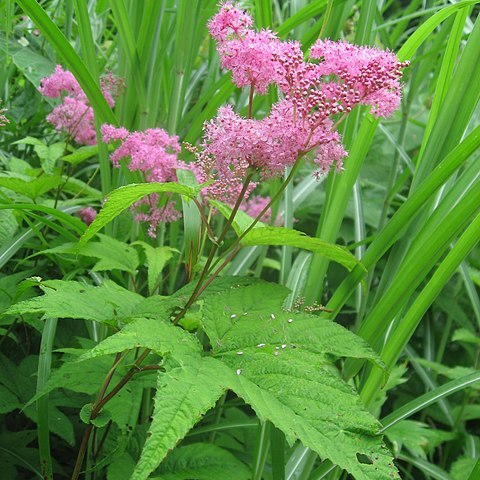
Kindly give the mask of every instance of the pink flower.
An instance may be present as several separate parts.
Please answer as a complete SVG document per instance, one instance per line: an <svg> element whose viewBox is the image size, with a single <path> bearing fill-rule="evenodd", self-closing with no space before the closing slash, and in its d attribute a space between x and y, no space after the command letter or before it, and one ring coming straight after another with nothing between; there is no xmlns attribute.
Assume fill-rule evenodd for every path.
<svg viewBox="0 0 480 480"><path fill-rule="evenodd" d="M121 143L110 156L113 165L119 167L121 160L128 160L127 168L132 171L140 171L147 182L177 182L176 170L188 168L187 164L179 160L177 156L181 149L177 136L170 136L164 129L148 129L144 132L138 131L130 132L123 127L117 128L111 125L105 124L101 127L103 142L121 141ZM155 237L159 223L177 221L182 215L175 208L175 202L167 195L151 194L134 204L131 209L136 213L135 220L150 223L148 234Z"/></svg>
<svg viewBox="0 0 480 480"><path fill-rule="evenodd" d="M277 74L276 63L274 59L274 53L279 42L275 35L268 30L262 30L258 33L248 29L244 34L244 36L219 43L218 50L223 68L231 70L234 84L240 87L253 86L257 92L264 94L268 86L277 80Z"/></svg>
<svg viewBox="0 0 480 480"><path fill-rule="evenodd" d="M234 84L240 87L251 86L258 92L264 94L269 84L273 83L277 80L276 63L274 59L274 54L280 42L274 33L268 30L263 30L256 32L250 28L253 23L252 18L248 14L237 8L230 2L226 2L222 6L218 14L213 17L209 23L210 34L218 41L217 47L223 68L231 70Z"/></svg>
<svg viewBox="0 0 480 480"><path fill-rule="evenodd" d="M4 109L0 109L0 127L5 125L10 122L8 120L8 119L2 114L8 110Z"/></svg>
<svg viewBox="0 0 480 480"><path fill-rule="evenodd" d="M226 1L222 5L219 12L209 21L208 26L209 31L213 38L221 42L225 41L231 34L244 35L253 24L253 19L248 13L235 7L230 1Z"/></svg>
<svg viewBox="0 0 480 480"><path fill-rule="evenodd" d="M216 118L204 124L204 133L200 151L195 150L197 178L202 181L213 180L203 193L231 204L239 194L248 171L257 171L263 178L284 173L285 167L294 165L298 158L310 153L317 170L316 175L326 174L334 166L338 172L343 169L342 160L347 155L335 126L358 104L371 105L375 116L387 116L397 108L400 100L400 85L401 70L409 62L400 62L392 52L370 47L359 47L342 41L318 40L312 48L310 57L318 62L305 61L299 42L281 42L273 33L266 30L255 32L252 28L252 18L227 1L209 23L210 34L216 39L222 66L232 71L233 81L239 87L250 86L260 93L265 93L269 84L276 83L285 98L273 105L270 114L259 120L242 118L229 106L220 108ZM245 193L247 197L255 185Z"/></svg>
<svg viewBox="0 0 480 480"><path fill-rule="evenodd" d="M81 145L94 145L97 143L96 138L96 133L94 125L94 114L92 108L80 97L67 97L47 116L47 120L59 131L65 130L72 138L75 142Z"/></svg>
<svg viewBox="0 0 480 480"><path fill-rule="evenodd" d="M240 208L247 214L255 220L259 215L270 202L270 197L262 197L258 195L253 195L247 199L241 204ZM270 208L261 216L260 221L267 224L271 223L271 208ZM281 219L276 219L275 224L279 220Z"/></svg>
<svg viewBox="0 0 480 480"><path fill-rule="evenodd" d="M129 158L128 168L132 171L140 171L144 173L147 181L165 182L176 181L176 168L185 168L185 164L178 160L177 156L181 149L177 136L169 136L165 130L161 129L148 129L142 133L141 131L129 132L124 128L117 128L105 123L101 128L102 135L104 142L110 142L116 140L122 140L122 144L109 156L114 166L118 167L120 160Z"/></svg>
<svg viewBox="0 0 480 480"><path fill-rule="evenodd" d="M57 65L54 72L51 76L42 79L39 91L45 96L51 98L58 98L65 94L67 95L85 98L83 91L72 73L67 70L63 70L62 65Z"/></svg>
<svg viewBox="0 0 480 480"><path fill-rule="evenodd" d="M82 220L86 225L90 225L94 220L96 218L97 212L93 207L86 207L81 209L77 212Z"/></svg>
<svg viewBox="0 0 480 480"><path fill-rule="evenodd" d="M400 79L402 75L401 69L408 66L409 62L400 62L394 53L388 50L381 50L377 48L353 45L343 41L318 40L311 49L311 58L320 59L319 72L323 75L336 75L343 83L345 95L344 102L351 108L360 103L373 106L372 113L376 116L389 116L399 106L401 95L401 88Z"/></svg>
<svg viewBox="0 0 480 480"><path fill-rule="evenodd" d="M39 91L45 96L52 98L61 98L61 103L47 116L47 120L59 131L65 131L76 143L86 145L95 145L97 142L94 121L94 113L85 94L72 73L58 65L51 76L42 79ZM102 91L108 104L113 107L115 103L114 98L118 93L122 82L111 74L108 74L100 80Z"/></svg>

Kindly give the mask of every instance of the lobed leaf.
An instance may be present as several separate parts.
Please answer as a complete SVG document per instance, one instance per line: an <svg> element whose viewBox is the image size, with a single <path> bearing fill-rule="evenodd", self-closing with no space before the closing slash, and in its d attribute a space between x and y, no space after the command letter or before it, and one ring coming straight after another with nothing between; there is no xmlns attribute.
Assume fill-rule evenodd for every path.
<svg viewBox="0 0 480 480"><path fill-rule="evenodd" d="M142 296L127 290L109 280L104 281L100 286L96 287L78 282L58 280L41 281L38 285L43 291L44 295L20 302L12 306L3 313L7 315L34 313L43 313L45 317L82 319L95 321L116 327L119 319L124 319L130 315L135 306L143 300Z"/></svg>

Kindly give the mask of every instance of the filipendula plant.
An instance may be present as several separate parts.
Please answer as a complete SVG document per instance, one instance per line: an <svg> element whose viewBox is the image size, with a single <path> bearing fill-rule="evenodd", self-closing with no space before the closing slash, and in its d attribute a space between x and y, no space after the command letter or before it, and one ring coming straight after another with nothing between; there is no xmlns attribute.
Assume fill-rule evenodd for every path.
<svg viewBox="0 0 480 480"><path fill-rule="evenodd" d="M159 128L133 132L108 124L102 126L103 141L113 144L112 165L138 173L145 183L131 184L110 193L98 215L87 209L82 216L90 225L78 243L56 247L55 252L97 258L94 271L123 270L131 276L133 292L108 279L96 286L69 280L34 280L45 294L12 306L7 314L43 313L44 318L87 319L104 325L113 333L88 350L74 352L74 357L56 370L30 403L59 387L90 394L93 387L85 378L103 368L105 376L92 403L86 404L79 415L86 424L72 478L79 478L87 450L99 464L102 445L117 434L117 445L104 465L128 451L142 395L146 398L152 386L155 390L152 418L140 456L125 464L121 479L172 478L176 459L193 460L203 451L192 448L195 444L179 448L163 460L226 392L231 392L252 408L262 422L271 422L292 445L296 440L360 480L399 478L390 453L383 443L379 423L364 407L354 388L343 380L338 370L343 358L366 359L382 368L381 359L366 342L335 322L317 317L301 306L285 309L288 288L251 277L227 277L222 272L242 247L257 245L293 246L318 253L350 270L360 264L346 249L276 225L271 209L305 161L312 163L315 176L326 175L333 167L340 175L346 153L337 127L357 105L369 105L374 116L389 116L400 103L402 63L389 51L320 39L311 48L307 62L298 42L281 41L269 30L254 31L251 15L226 1L209 23L210 34L216 41L222 67L231 71L234 85L248 89L249 100L246 118L238 114L230 104L219 109L216 117L204 125L203 139L196 145L185 145L195 158L191 163L181 159L180 139ZM181 208L196 209L202 222L197 241L184 245L185 284L170 296L162 296L162 269L177 251L163 244L165 226L181 218ZM98 232L130 207L137 221L147 223L151 243L138 241L148 262L147 297L141 295L135 279L140 259L134 247ZM210 478L251 478L245 464L225 451L204 446L206 454L224 459L210 472ZM86 103L77 121L71 106L67 117L79 142L93 144L94 128L90 107ZM252 118L254 96L265 94L272 86L277 88L279 99L263 118ZM73 78L59 67L56 74L70 85L55 84L55 77L44 81L42 91L72 91L77 100L85 101ZM259 197L255 189L268 179L284 175L286 167L290 173L271 198ZM59 109L50 119L57 129L67 128ZM96 449L88 447L94 434ZM157 375L156 383L151 383L151 372ZM193 470L184 478L197 478ZM74 101L66 94L63 104Z"/></svg>

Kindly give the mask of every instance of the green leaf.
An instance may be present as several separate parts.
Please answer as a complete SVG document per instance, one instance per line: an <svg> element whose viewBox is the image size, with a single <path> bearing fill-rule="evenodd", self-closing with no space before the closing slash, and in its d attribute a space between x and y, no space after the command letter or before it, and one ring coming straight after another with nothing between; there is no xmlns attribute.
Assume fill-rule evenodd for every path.
<svg viewBox="0 0 480 480"><path fill-rule="evenodd" d="M216 402L227 388L225 377L225 367L218 361L208 357L190 356L185 356L181 365L172 367L165 373L158 376L157 392L155 398L155 408L151 425L140 459L135 468L130 480L146 480L157 467L167 454L188 432L201 418L204 413L214 406Z"/></svg>
<svg viewBox="0 0 480 480"><path fill-rule="evenodd" d="M104 340L80 357L78 361L84 361L98 357L112 354L139 347L147 348L162 356L181 360L186 356L194 355L199 356L201 351L200 344L195 336L174 325L167 320L147 318L139 318L134 320L123 328L118 332Z"/></svg>
<svg viewBox="0 0 480 480"><path fill-rule="evenodd" d="M253 229L245 235L241 242L243 246L263 245L288 246L304 249L314 252L330 260L338 263L350 271L357 266L362 267L361 263L344 247L326 242L317 238L307 236L302 232L281 227L266 227L261 229Z"/></svg>
<svg viewBox="0 0 480 480"><path fill-rule="evenodd" d="M203 315L202 324L211 341L214 355L233 355L233 359L240 351L252 353L269 351L272 355L277 351L279 356L287 351L307 351L314 354L330 354L339 357L367 358L382 367L382 363L378 356L365 341L337 323L301 312L282 311L283 302L289 291L285 287L264 282L255 285L236 288L206 298L202 310ZM242 354L237 358L243 358Z"/></svg>
<svg viewBox="0 0 480 480"><path fill-rule="evenodd" d="M404 447L414 456L427 460L427 453L432 453L438 445L444 442L453 440L457 437L455 433L438 430L430 427L424 423L410 420L403 420L387 430L386 436L392 444L395 455L398 456Z"/></svg>
<svg viewBox="0 0 480 480"><path fill-rule="evenodd" d="M8 413L12 411L21 407L21 405L17 397L8 389L4 386L0 384L0 414Z"/></svg>
<svg viewBox="0 0 480 480"><path fill-rule="evenodd" d="M40 140L33 137L28 136L23 139L14 142L14 144L21 144L32 145L34 146L34 150L37 154L40 160L41 165L44 171L49 175L53 174L56 161L63 156L65 149L65 143L59 142L49 145Z"/></svg>
<svg viewBox="0 0 480 480"><path fill-rule="evenodd" d="M161 475L152 477L152 480L189 480L193 478L197 480L227 479L232 480L249 480L251 476L249 469L231 453L217 445L205 443L197 443L178 448L172 451L161 465L157 471Z"/></svg>
<svg viewBox="0 0 480 480"><path fill-rule="evenodd" d="M29 81L37 88L39 87L41 79L42 79L51 74L55 67L55 65L49 58L34 51L31 45L24 45L17 41L9 41L7 45L5 37L2 32L0 36L0 49L6 53L8 47L8 53L13 62L25 77Z"/></svg>
<svg viewBox="0 0 480 480"><path fill-rule="evenodd" d="M0 210L0 245L5 245L12 240L16 232L18 227L18 223L12 211L4 210Z"/></svg>
<svg viewBox="0 0 480 480"><path fill-rule="evenodd" d="M79 415L81 420L86 424L92 424L99 428L105 427L111 420L111 416L108 410L102 409L98 414L93 420L90 418L93 410L93 403L86 403L82 408Z"/></svg>
<svg viewBox="0 0 480 480"><path fill-rule="evenodd" d="M367 358L380 363L376 354L364 341L338 324L303 313L284 312L280 309L287 292L283 287L265 284L228 290L205 300L202 311L204 328L212 343L213 355L224 362L236 373L230 379L229 387L252 406L261 420L268 420L285 433L287 441L291 443L298 439L306 446L350 472L358 479L372 479L397 478L396 470L377 433L380 425L364 407L355 391L341 379L336 369L329 360L330 356ZM369 458L369 463L362 463L356 454L364 455ZM266 300L266 308L261 308Z"/></svg>
<svg viewBox="0 0 480 480"><path fill-rule="evenodd" d="M40 398L56 389L64 389L79 393L90 395L96 395L112 365L111 358L105 357L92 359L87 362L80 362L69 359L58 368L52 372L48 380L41 390L36 393L24 406L24 412ZM99 427L105 419L107 424L110 419L115 422L124 433L128 430L129 426L136 424L141 397L144 385L141 380L132 379L129 384L111 399L107 405L108 411L99 420ZM112 377L113 385L121 379L122 374L119 368ZM88 407L84 407L83 418L86 419ZM52 416L56 414L54 410Z"/></svg>
<svg viewBox="0 0 480 480"><path fill-rule="evenodd" d="M392 459L378 435L378 423L371 414L366 411L358 396L350 386L343 382L339 376L323 365L318 356L305 352L287 349L275 357L271 351L253 355L249 358L231 359L231 367L236 367L236 381L231 388L252 407L262 421L268 420L285 433L287 441L291 444L298 439L306 446L318 453L321 458L330 460L352 474L358 480L383 480L387 478L398 478ZM358 456L364 456L369 459L369 463L362 463Z"/></svg>
<svg viewBox="0 0 480 480"><path fill-rule="evenodd" d="M472 473L477 462L475 458L463 456L457 459L452 466L450 474L453 480L466 480L464 479L473 480L475 479L473 477L469 477L471 473Z"/></svg>
<svg viewBox="0 0 480 480"><path fill-rule="evenodd" d="M473 332L464 328L460 328L462 329L457 329L454 333L452 337L452 341L456 341L460 342L471 343L475 344L480 345L480 337Z"/></svg>
<svg viewBox="0 0 480 480"><path fill-rule="evenodd" d="M84 245L101 229L134 203L147 195L154 193L174 193L184 195L193 199L197 194L199 190L187 186L174 183L161 183L153 182L142 184L133 184L121 187L115 190L109 194L103 207L93 222L82 236L79 243L79 248Z"/></svg>
<svg viewBox="0 0 480 480"><path fill-rule="evenodd" d="M91 271L105 271L116 270L125 271L135 275L139 264L137 251L129 245L113 238L107 235L97 234L100 239L100 242L91 242L79 248L76 243L66 243L57 247L38 252L42 254L55 253L63 253L75 255L80 255L99 259Z"/></svg>
<svg viewBox="0 0 480 480"><path fill-rule="evenodd" d="M66 155L62 157L63 161L76 165L86 160L95 156L99 154L99 148L97 144L93 146L84 146L79 148L72 153Z"/></svg>
<svg viewBox="0 0 480 480"><path fill-rule="evenodd" d="M0 186L24 195L34 200L49 191L58 187L62 181L61 177L57 175L53 176L49 175L43 175L32 179L16 178L11 176L7 177L0 177Z"/></svg>
<svg viewBox="0 0 480 480"><path fill-rule="evenodd" d="M154 247L142 241L138 241L131 244L134 245L140 245L143 249L147 258L148 266L148 285L149 295L152 295L158 286L161 280L160 275L168 261L172 258L174 253L180 253L177 249L169 247Z"/></svg>
<svg viewBox="0 0 480 480"><path fill-rule="evenodd" d="M243 211L239 209L236 214L232 223L232 226L239 237L255 220ZM225 218L229 218L232 212L232 208L229 206L219 201L214 200L210 200L210 202ZM259 228L266 227L266 224L258 221L254 228Z"/></svg>
<svg viewBox="0 0 480 480"><path fill-rule="evenodd" d="M57 318L67 318L91 320L110 325L117 326L119 319L124 319L130 315L135 306L143 300L142 296L127 290L108 280L98 287L72 281L51 280L38 283L38 285L45 294L19 303L6 310L5 314L10 315L14 314L21 315L28 313L43 313L44 317Z"/></svg>

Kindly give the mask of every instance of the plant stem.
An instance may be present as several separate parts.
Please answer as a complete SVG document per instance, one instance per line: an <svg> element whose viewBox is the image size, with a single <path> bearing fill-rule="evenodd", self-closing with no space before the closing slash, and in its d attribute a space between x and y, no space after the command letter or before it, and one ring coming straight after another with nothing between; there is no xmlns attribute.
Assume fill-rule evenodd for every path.
<svg viewBox="0 0 480 480"><path fill-rule="evenodd" d="M216 243L213 244L206 262L193 292L183 308L172 322L176 325L184 315L188 309L195 301L198 298L200 289L202 289L202 283L207 275L216 253L227 233L229 228L232 224L236 214L247 191L253 176L253 172L249 172L244 181L242 189L229 217L223 229L218 238Z"/></svg>

